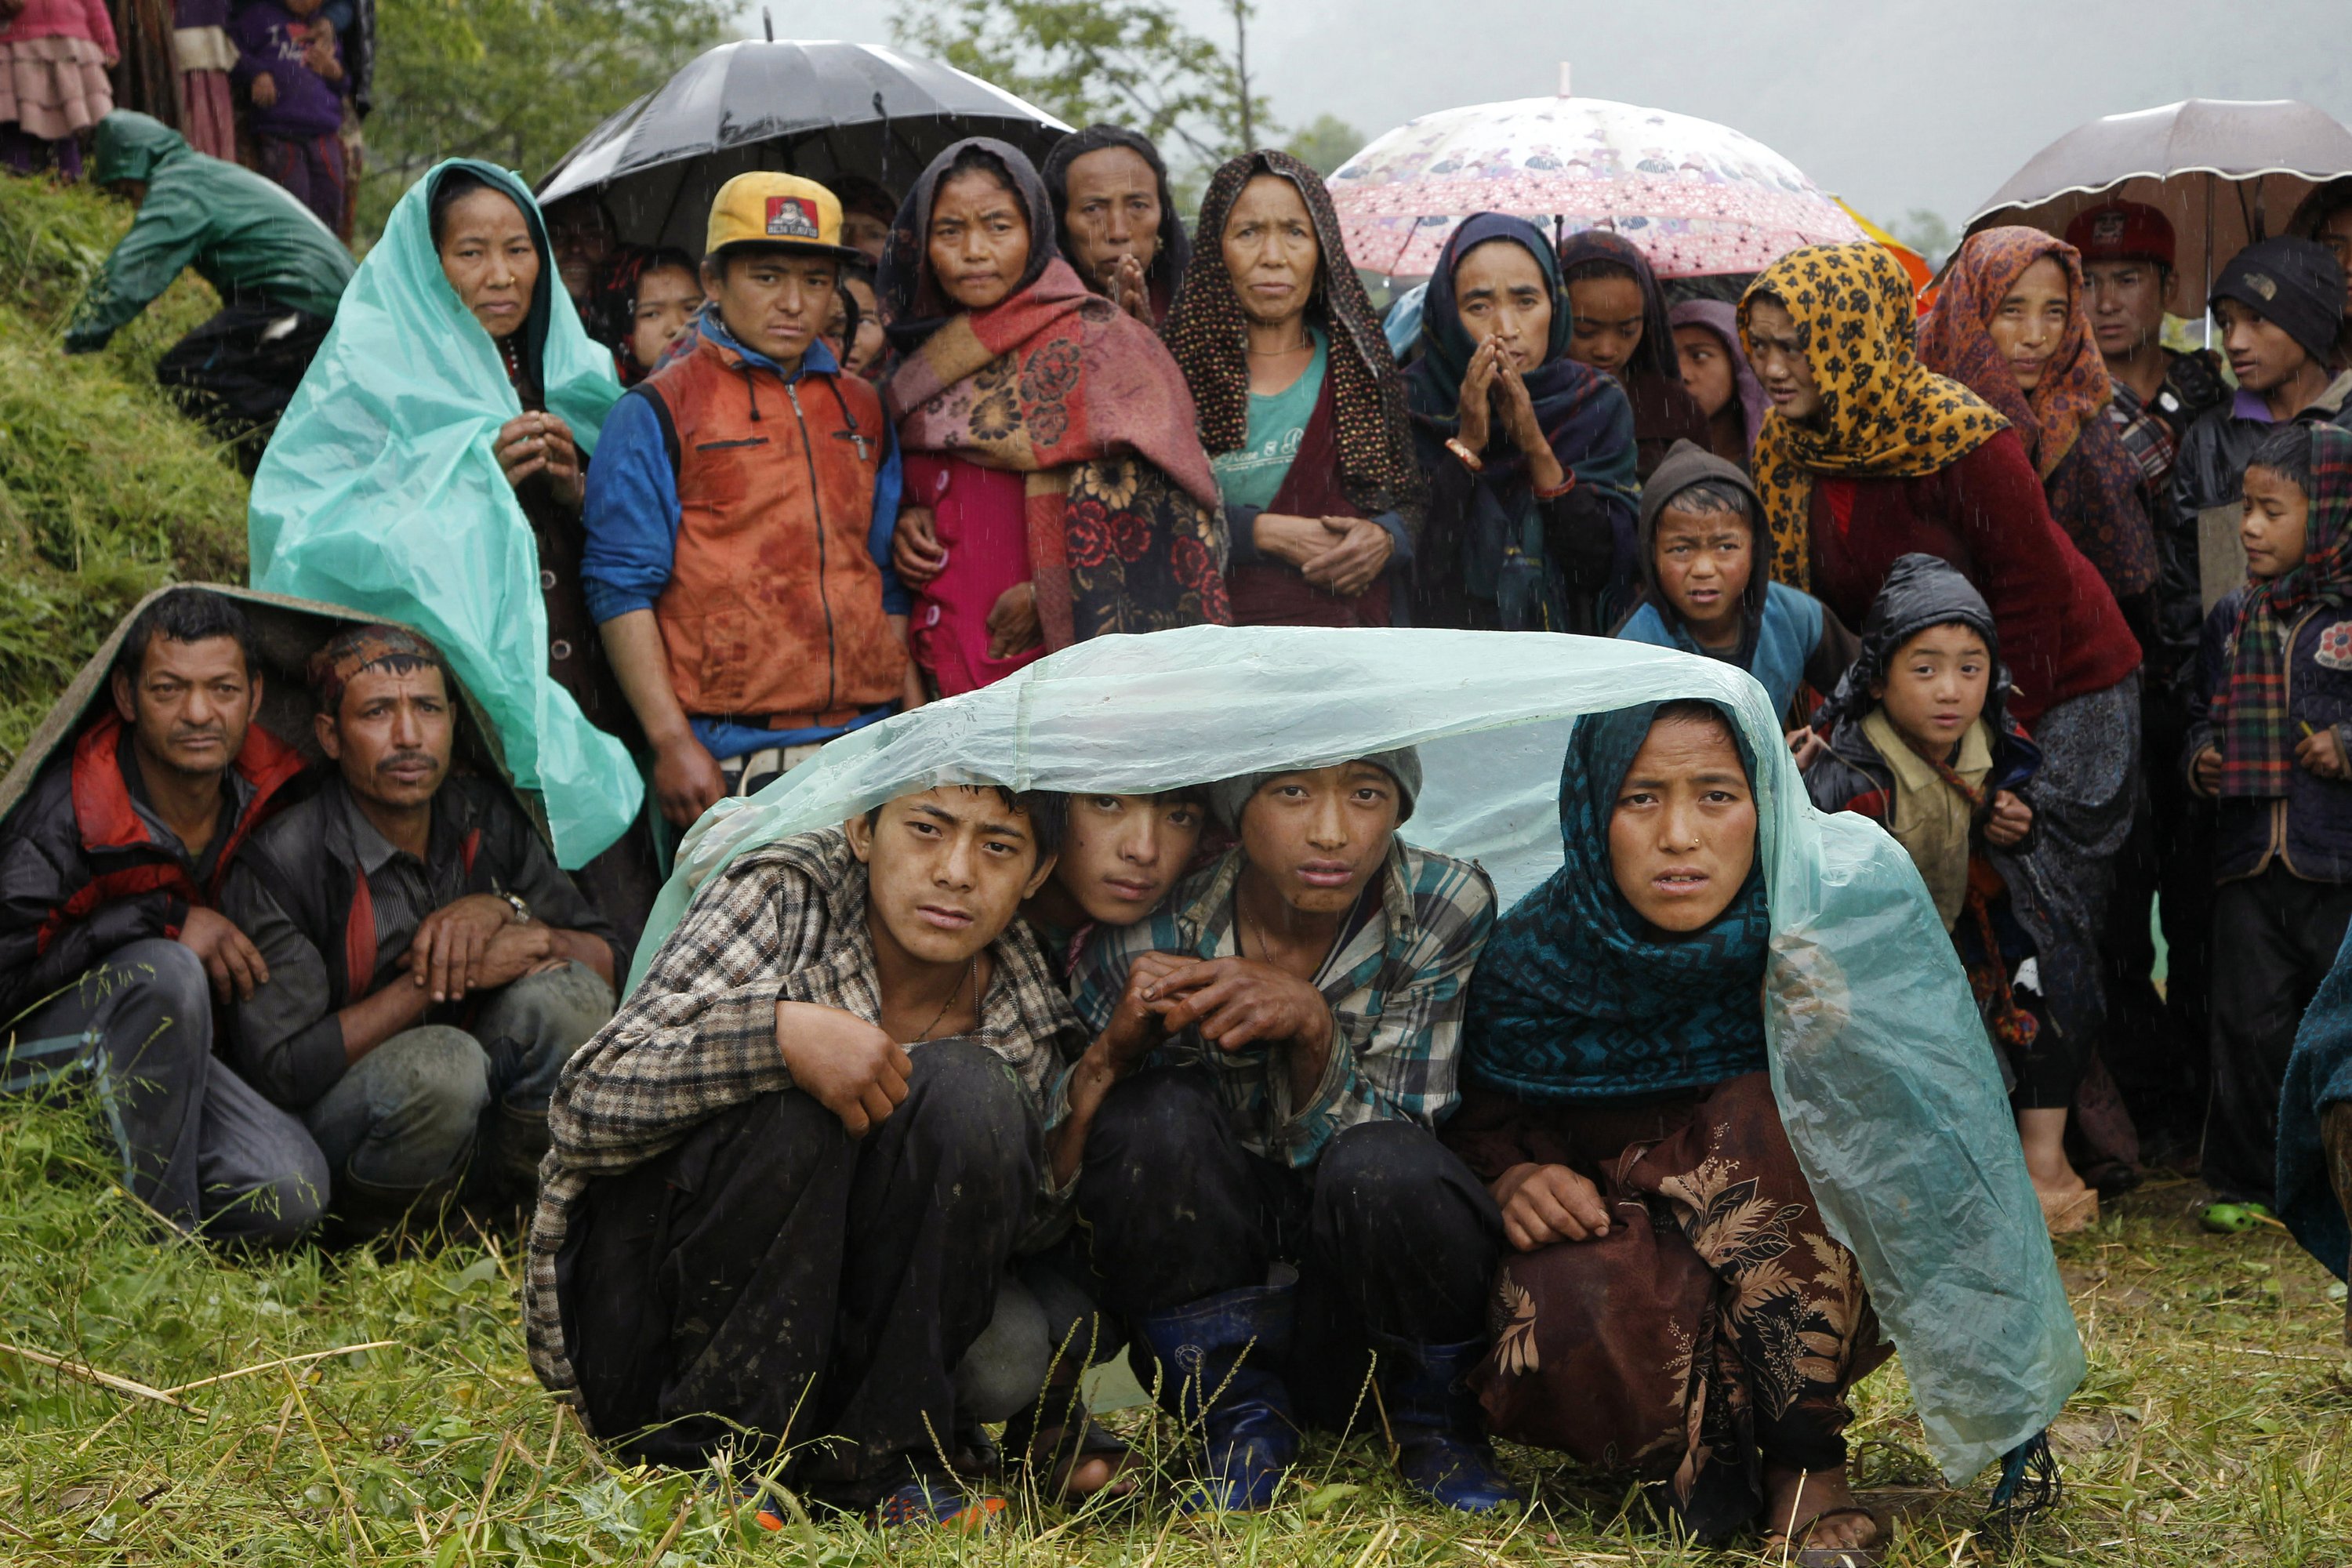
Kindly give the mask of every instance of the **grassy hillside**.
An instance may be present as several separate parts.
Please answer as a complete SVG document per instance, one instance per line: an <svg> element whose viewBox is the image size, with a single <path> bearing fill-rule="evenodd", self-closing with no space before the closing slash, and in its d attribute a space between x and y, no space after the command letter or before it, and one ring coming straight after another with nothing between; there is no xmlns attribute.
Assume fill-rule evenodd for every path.
<svg viewBox="0 0 2352 1568"><path fill-rule="evenodd" d="M183 418L152 380L155 358L217 307L211 291L190 273L98 355L68 356L59 349L64 327L89 281L131 220L129 205L81 188L58 190L41 181L0 176L0 765L6 764L58 690L129 605L147 590L170 578L244 580L246 482L202 428Z"/></svg>

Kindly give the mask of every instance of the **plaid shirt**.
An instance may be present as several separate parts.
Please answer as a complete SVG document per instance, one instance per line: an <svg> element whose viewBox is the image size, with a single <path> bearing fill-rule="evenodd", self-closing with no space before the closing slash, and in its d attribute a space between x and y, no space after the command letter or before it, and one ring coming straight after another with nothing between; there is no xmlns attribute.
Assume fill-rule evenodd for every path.
<svg viewBox="0 0 2352 1568"><path fill-rule="evenodd" d="M793 1087L776 1040L776 1005L784 999L836 1007L879 1025L880 1005L866 907L867 875L837 829L801 835L746 853L705 884L621 1011L566 1064L550 1108L551 1144L530 1239L524 1310L531 1364L548 1389L568 1394L578 1386L563 1342L554 1268L573 1212L593 1177L627 1171L673 1148L708 1119L760 1095ZM1016 920L988 949L993 968L973 1036L1005 1059L1037 1103L1041 1135L1063 1118L1062 1080L1088 1041L1025 925ZM1066 1197L1045 1174L1031 1231L1051 1225ZM1040 1171L1051 1173L1040 1145Z"/></svg>
<svg viewBox="0 0 2352 1568"><path fill-rule="evenodd" d="M2113 397L2105 414L2116 426L2123 446L2155 494L2159 492L2170 476L2178 454L2178 437L2171 425L2159 414L2149 409L2131 389L2119 381L2113 384Z"/></svg>
<svg viewBox="0 0 2352 1568"><path fill-rule="evenodd" d="M1342 938L1316 977L1334 1021L1334 1045L1323 1078L1305 1104L1295 1105L1279 1047L1219 1051L1189 1029L1167 1044L1155 1060L1207 1065L1239 1138L1251 1152L1300 1169L1313 1164L1334 1136L1353 1125L1385 1120L1408 1121L1433 1130L1455 1104L1460 1033L1471 973L1496 921L1496 900L1490 879L1479 867L1396 842L1379 878L1380 911ZM1243 853L1238 847L1186 880L1151 918L1122 930L1099 930L1081 957L1073 980L1077 1009L1097 1031L1108 1024L1135 957L1150 950L1222 958L1238 955L1234 910Z"/></svg>

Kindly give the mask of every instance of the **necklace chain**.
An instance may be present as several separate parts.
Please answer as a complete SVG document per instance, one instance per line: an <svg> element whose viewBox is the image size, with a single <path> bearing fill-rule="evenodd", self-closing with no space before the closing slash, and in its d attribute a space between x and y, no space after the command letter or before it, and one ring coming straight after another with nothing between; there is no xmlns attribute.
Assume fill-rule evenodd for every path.
<svg viewBox="0 0 2352 1568"><path fill-rule="evenodd" d="M931 1020L911 1043L922 1043L928 1040L962 993L965 985L972 978L978 955L976 953L967 960L966 970Z"/></svg>

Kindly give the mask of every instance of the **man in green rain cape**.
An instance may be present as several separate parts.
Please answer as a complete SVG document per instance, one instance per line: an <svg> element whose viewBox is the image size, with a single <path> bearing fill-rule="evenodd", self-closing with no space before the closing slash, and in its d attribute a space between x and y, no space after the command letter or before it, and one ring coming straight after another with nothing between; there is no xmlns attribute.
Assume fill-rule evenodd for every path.
<svg viewBox="0 0 2352 1568"><path fill-rule="evenodd" d="M65 336L67 353L97 352L193 265L221 299L222 310L180 340L157 363L157 377L225 440L264 437L286 409L328 330L354 265L342 245L286 190L251 171L194 151L180 134L144 114L118 110L102 118L94 136L93 182L133 202L138 217L109 258Z"/></svg>

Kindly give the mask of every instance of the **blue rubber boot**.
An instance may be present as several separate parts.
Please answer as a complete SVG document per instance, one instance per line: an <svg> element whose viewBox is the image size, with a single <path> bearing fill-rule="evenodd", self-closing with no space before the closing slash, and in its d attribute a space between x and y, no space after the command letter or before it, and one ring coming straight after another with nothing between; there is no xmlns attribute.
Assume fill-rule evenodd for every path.
<svg viewBox="0 0 2352 1568"><path fill-rule="evenodd" d="M1484 1433L1483 1411L1466 1379L1489 1348L1484 1340L1441 1345L1419 1344L1376 1333L1370 1336L1378 1362L1378 1384L1401 1477L1412 1488L1442 1504L1467 1512L1485 1512L1526 1501L1525 1493L1499 1472Z"/></svg>
<svg viewBox="0 0 2352 1568"><path fill-rule="evenodd" d="M1255 1511L1271 1506L1299 1447L1289 1394L1277 1370L1291 1348L1294 1285L1285 1284L1232 1290L1138 1321L1136 1352L1148 1356L1160 1407L1202 1436L1204 1452L1201 1483L1180 1500L1180 1511L1188 1514L1220 1510Z"/></svg>

